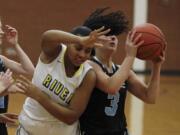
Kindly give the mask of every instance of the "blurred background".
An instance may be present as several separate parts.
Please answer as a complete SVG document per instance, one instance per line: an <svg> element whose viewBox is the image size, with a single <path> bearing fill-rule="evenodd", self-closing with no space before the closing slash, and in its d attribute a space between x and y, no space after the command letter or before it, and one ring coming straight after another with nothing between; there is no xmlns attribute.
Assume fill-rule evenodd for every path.
<svg viewBox="0 0 180 135"><path fill-rule="evenodd" d="M161 90L160 95L155 105L149 105L141 103L140 119L136 119L137 112L132 111L132 103L131 96L128 96L127 102L126 113L128 121L128 125L131 135L180 135L180 69L180 63L178 59L180 59L180 18L179 12L180 6L180 0L147 0L147 22L157 25L163 32L166 37L168 44L166 55L166 60L162 67L161 80ZM106 7L111 7L112 10L120 10L124 11L130 23L130 28L134 27L134 5L136 0L64 0L50 0L52 1L36 0L27 1L23 0L1 0L0 9L0 14L2 23L11 25L17 29L19 33L19 41L22 47L32 60L35 66L40 53L40 46L41 36L43 32L49 29L59 29L69 31L74 27L78 25L81 25L88 15L97 8ZM10 95L9 112L19 113L22 107L25 97L18 94ZM118 50L114 57L114 61L120 64L124 58L124 46L126 34L125 34L118 38L120 39ZM16 59L16 55L12 47L5 43L0 49L1 54L5 55L10 58ZM139 76L148 79L149 77L149 72L151 68L150 62L146 62L143 70L138 70ZM16 127L9 127L9 135L13 135Z"/></svg>

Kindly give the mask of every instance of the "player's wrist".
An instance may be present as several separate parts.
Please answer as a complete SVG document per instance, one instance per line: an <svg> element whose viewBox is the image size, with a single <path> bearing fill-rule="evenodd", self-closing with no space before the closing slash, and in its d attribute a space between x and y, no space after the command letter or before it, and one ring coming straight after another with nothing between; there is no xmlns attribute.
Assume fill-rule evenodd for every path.
<svg viewBox="0 0 180 135"><path fill-rule="evenodd" d="M135 59L136 55L126 55L126 58L129 59Z"/></svg>
<svg viewBox="0 0 180 135"><path fill-rule="evenodd" d="M15 48L16 48L20 46L18 42L14 43Z"/></svg>
<svg viewBox="0 0 180 135"><path fill-rule="evenodd" d="M47 100L47 98L49 98L47 94L40 90L38 91L37 92L34 98L34 99L40 103L45 102L43 101Z"/></svg>

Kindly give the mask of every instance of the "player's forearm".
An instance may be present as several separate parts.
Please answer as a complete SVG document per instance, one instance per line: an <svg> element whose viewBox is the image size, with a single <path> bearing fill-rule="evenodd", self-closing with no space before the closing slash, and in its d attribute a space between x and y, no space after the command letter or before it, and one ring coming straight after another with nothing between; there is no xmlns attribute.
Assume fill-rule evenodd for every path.
<svg viewBox="0 0 180 135"><path fill-rule="evenodd" d="M76 113L76 112L67 107L61 105L55 102L51 99L44 93L40 91L36 97L35 100L37 100L48 112L56 118L70 125L74 123L74 122L78 120Z"/></svg>
<svg viewBox="0 0 180 135"><path fill-rule="evenodd" d="M153 65L153 67L151 75L150 82L147 89L147 103L152 103L152 104L156 102L157 97L159 93L160 87L160 70L161 66L159 65Z"/></svg>
<svg viewBox="0 0 180 135"><path fill-rule="evenodd" d="M15 49L17 53L18 57L20 61L21 66L26 73L32 75L33 75L34 70L34 66L30 59L27 55L22 49L18 43L15 45Z"/></svg>
<svg viewBox="0 0 180 135"><path fill-rule="evenodd" d="M49 30L47 31L43 34L43 35L42 39L47 42L47 41L51 42L64 43L80 43L80 37L70 33L64 31L58 30Z"/></svg>
<svg viewBox="0 0 180 135"><path fill-rule="evenodd" d="M109 81L108 86L109 87L105 87L109 89L107 90L110 91L112 93L116 93L127 79L128 77L133 64L135 57L133 57L127 56L124 60L121 66L118 70L113 76L109 78L108 83Z"/></svg>

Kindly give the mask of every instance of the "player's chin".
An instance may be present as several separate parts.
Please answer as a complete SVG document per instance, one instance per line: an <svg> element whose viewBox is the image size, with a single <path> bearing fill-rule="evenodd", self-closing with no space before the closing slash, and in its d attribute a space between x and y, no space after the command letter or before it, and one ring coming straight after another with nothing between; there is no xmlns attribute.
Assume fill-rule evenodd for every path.
<svg viewBox="0 0 180 135"><path fill-rule="evenodd" d="M85 60L81 60L80 62L80 60L76 60L75 62L74 60L74 65L78 67L79 66L85 62Z"/></svg>
<svg viewBox="0 0 180 135"><path fill-rule="evenodd" d="M117 49L118 48L114 46L110 46L109 45L108 50L112 51L116 51Z"/></svg>

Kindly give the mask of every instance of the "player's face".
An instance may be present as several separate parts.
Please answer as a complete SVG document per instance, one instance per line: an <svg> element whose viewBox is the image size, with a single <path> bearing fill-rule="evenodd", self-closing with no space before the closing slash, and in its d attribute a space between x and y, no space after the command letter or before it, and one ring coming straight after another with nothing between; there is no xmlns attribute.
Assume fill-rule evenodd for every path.
<svg viewBox="0 0 180 135"><path fill-rule="evenodd" d="M2 41L4 33L2 29L2 24L0 19L0 44L2 44Z"/></svg>
<svg viewBox="0 0 180 135"><path fill-rule="evenodd" d="M103 37L107 39L107 41L103 41L103 45L105 45L101 48L111 50L113 51L116 51L117 50L118 40L116 36L114 35L110 35L112 36L105 36Z"/></svg>
<svg viewBox="0 0 180 135"><path fill-rule="evenodd" d="M92 48L81 46L83 45L77 44L72 44L68 46L68 54L69 58L71 61L75 66L79 66L80 65L88 59L90 58L90 53L91 55Z"/></svg>

